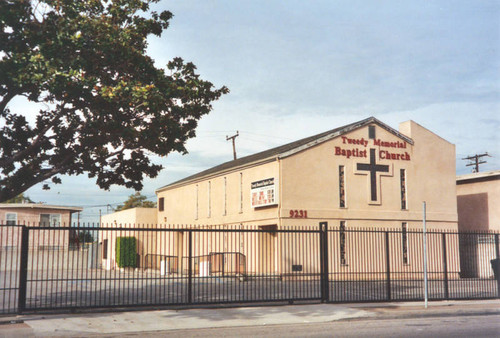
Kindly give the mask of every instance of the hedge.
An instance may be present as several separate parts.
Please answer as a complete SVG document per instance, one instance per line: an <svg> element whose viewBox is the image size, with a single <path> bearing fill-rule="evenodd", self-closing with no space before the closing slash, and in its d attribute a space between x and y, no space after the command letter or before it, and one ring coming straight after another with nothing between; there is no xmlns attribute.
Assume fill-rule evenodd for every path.
<svg viewBox="0 0 500 338"><path fill-rule="evenodd" d="M115 248L116 252L116 260L118 267L122 268L126 267L130 267L134 268L137 266L136 237L116 237L116 244Z"/></svg>

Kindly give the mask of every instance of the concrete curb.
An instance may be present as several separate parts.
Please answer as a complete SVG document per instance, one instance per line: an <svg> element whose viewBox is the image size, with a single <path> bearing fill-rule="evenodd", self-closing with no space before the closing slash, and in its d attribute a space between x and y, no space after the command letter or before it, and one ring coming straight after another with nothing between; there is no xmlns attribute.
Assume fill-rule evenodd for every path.
<svg viewBox="0 0 500 338"><path fill-rule="evenodd" d="M409 313L401 313L402 311L398 313L391 313L381 312L376 314L373 318L384 320L399 319L424 318L435 317L445 317L468 316L479 316L500 315L500 309L485 309L483 310L453 310L445 311L441 310L435 311L413 311ZM350 319L341 319L344 321L349 321L364 320L367 318L354 318Z"/></svg>

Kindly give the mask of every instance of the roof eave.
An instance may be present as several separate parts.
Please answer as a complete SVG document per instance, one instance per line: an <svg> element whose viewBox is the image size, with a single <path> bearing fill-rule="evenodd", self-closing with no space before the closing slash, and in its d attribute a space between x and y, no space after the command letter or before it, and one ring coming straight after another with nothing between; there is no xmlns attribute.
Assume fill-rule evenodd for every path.
<svg viewBox="0 0 500 338"><path fill-rule="evenodd" d="M196 177L192 179L179 181L162 187L154 191L157 194L163 191L184 186L190 184L199 182L211 178L216 177L221 175L248 168L263 164L272 162L278 159L279 156L274 155L266 158L236 166L226 169L212 173L202 176Z"/></svg>

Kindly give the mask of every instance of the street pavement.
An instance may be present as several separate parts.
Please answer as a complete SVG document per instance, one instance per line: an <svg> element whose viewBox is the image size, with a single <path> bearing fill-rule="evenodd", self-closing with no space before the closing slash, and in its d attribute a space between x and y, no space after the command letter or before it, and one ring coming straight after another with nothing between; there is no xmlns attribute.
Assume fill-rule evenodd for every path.
<svg viewBox="0 0 500 338"><path fill-rule="evenodd" d="M188 332L202 332L209 329L225 329L244 332L244 328L291 327L299 325L304 331L309 326L319 327L325 323L367 321L412 319L446 317L488 317L497 321L500 315L500 300L472 301L440 301L430 302L426 310L422 302L385 303L328 304L273 305L261 306L196 308L183 308L160 310L114 312L95 312L56 314L37 314L0 317L0 337L54 337L61 336L86 337L103 335L108 337L123 336L136 336L142 333L146 336L160 335L177 336L189 336ZM300 336L298 330L295 336ZM500 326L498 332L500 337Z"/></svg>

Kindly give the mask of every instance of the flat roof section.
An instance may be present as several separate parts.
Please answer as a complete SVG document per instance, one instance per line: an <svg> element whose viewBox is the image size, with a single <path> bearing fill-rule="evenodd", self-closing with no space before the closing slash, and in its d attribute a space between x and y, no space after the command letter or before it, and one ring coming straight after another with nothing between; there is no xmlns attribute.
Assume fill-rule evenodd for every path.
<svg viewBox="0 0 500 338"><path fill-rule="evenodd" d="M76 212L83 211L83 207L67 206L50 205L38 203L2 203L4 204L0 204L0 208L3 209L49 209L64 210L72 212Z"/></svg>
<svg viewBox="0 0 500 338"><path fill-rule="evenodd" d="M494 170L496 171L481 172L462 175L456 177L457 185L464 184L480 182L496 180L500 180L500 170Z"/></svg>

